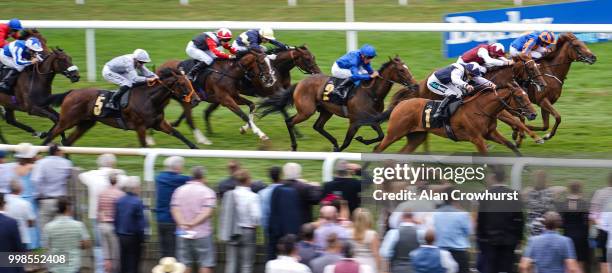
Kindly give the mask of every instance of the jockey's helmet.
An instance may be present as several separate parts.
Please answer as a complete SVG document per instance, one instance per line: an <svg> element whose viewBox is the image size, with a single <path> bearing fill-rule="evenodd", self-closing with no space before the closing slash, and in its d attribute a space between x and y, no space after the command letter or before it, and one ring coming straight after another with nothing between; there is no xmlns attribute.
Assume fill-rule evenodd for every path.
<svg viewBox="0 0 612 273"><path fill-rule="evenodd" d="M19 19L15 18L11 19L10 19L8 23L9 28L13 30L22 30L23 28Z"/></svg>
<svg viewBox="0 0 612 273"><path fill-rule="evenodd" d="M546 44L555 44L556 40L555 35L553 32L549 31L542 31L538 36L541 41Z"/></svg>
<svg viewBox="0 0 612 273"><path fill-rule="evenodd" d="M136 49L135 51L134 49L133 55L134 59L140 62L145 63L151 62L148 52L142 49Z"/></svg>
<svg viewBox="0 0 612 273"><path fill-rule="evenodd" d="M367 58L373 58L377 56L377 55L376 51L374 47L368 44L366 44L362 46L359 51L361 55L362 55Z"/></svg>
<svg viewBox="0 0 612 273"><path fill-rule="evenodd" d="M489 54L493 57L501 57L505 55L505 48L503 44L499 43L493 43L489 48Z"/></svg>
<svg viewBox="0 0 612 273"><path fill-rule="evenodd" d="M270 40L275 40L274 33L274 32L271 28L267 27L264 27L259 29L259 35L264 38Z"/></svg>
<svg viewBox="0 0 612 273"><path fill-rule="evenodd" d="M41 42L40 43L39 39L32 37L34 38L30 38L25 41L25 46L30 49L36 52L42 52L43 50Z"/></svg>
<svg viewBox="0 0 612 273"><path fill-rule="evenodd" d="M220 41L228 41L232 39L232 33L229 29L225 28L221 28L216 31L216 34Z"/></svg>

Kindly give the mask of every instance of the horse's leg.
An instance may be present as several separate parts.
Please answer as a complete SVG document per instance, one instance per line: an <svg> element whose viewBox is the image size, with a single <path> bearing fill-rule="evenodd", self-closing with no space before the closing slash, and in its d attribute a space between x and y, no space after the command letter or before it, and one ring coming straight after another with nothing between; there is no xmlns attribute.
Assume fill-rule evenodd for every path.
<svg viewBox="0 0 612 273"><path fill-rule="evenodd" d="M471 139L471 141L476 147L480 155L485 155L489 152L488 151L485 139L480 136L479 136Z"/></svg>
<svg viewBox="0 0 612 273"><path fill-rule="evenodd" d="M207 134L209 135L213 134L212 126L211 125L210 121L210 117L213 111L214 111L218 108L220 104L218 103L211 103L205 110L203 114L204 114L204 119L206 127Z"/></svg>
<svg viewBox="0 0 612 273"><path fill-rule="evenodd" d="M553 106L548 99L544 99L541 103L540 106L555 117L555 123L553 127L549 133L544 136L544 140L549 140L555 135L558 128L561 122L561 116L559 113Z"/></svg>
<svg viewBox="0 0 612 273"><path fill-rule="evenodd" d="M187 145L189 148L194 149L198 149L198 147L190 141L173 127L165 120L162 120L157 129L161 131L177 138Z"/></svg>
<svg viewBox="0 0 612 273"><path fill-rule="evenodd" d="M547 131L549 127L549 122L550 114L545 108L541 106L542 104L541 102L540 106L541 110L541 116L543 124L543 126L539 127L540 126L535 126L527 125L527 126L530 130L539 131ZM545 100L547 100L548 99L544 99L542 102Z"/></svg>
<svg viewBox="0 0 612 273"><path fill-rule="evenodd" d="M350 144L353 138L359 129L362 125L355 121L351 120L344 140L342 146L338 149L333 151L342 151L347 148Z"/></svg>
<svg viewBox="0 0 612 273"><path fill-rule="evenodd" d="M289 115L286 109L284 108L280 111L285 121L290 120L291 117ZM304 137L303 136L298 129L299 128L294 127L293 130L295 137L300 138Z"/></svg>
<svg viewBox="0 0 612 273"><path fill-rule="evenodd" d="M68 138L63 141L62 140L63 145L68 146L72 146L81 136L95 125L96 121L86 120L88 121L83 121L77 124L77 125L75 129L68 137Z"/></svg>
<svg viewBox="0 0 612 273"><path fill-rule="evenodd" d="M185 102L181 103L181 104L183 108L183 112L177 121L179 124L181 118L184 117L188 125L192 131L196 140L196 142L202 144L206 145L210 145L213 143L205 137L202 133L195 125L193 118L193 114L192 107L189 103L183 103ZM177 127L175 125L171 124L173 127Z"/></svg>
<svg viewBox="0 0 612 273"><path fill-rule="evenodd" d="M59 121L54 125L47 135L42 145L46 145L49 143L55 138L62 133L76 125L79 121L77 120L68 121L64 120L60 117Z"/></svg>
<svg viewBox="0 0 612 273"><path fill-rule="evenodd" d="M518 149L519 148L510 141L503 136L499 131L495 129L496 130L491 131L486 137L488 139L493 141L504 145L510 149L518 156L522 156L522 155Z"/></svg>
<svg viewBox="0 0 612 273"><path fill-rule="evenodd" d="M265 133L259 128L257 126L254 121L254 118L255 104L251 101L243 97L239 97L237 101L235 102L241 105L247 105L249 108L249 112L247 124L246 124L240 128L241 133L244 133L249 128L262 140L267 140L269 139Z"/></svg>
<svg viewBox="0 0 612 273"><path fill-rule="evenodd" d="M531 130L524 123L513 116L508 112L504 110L498 115L498 119L507 124L513 129L513 137L517 143L517 147L520 143L518 139L523 136L525 131L530 137L534 139L537 144L541 144L544 143L544 140Z"/></svg>
<svg viewBox="0 0 612 273"><path fill-rule="evenodd" d="M329 119L334 115L328 111L324 110L322 110L319 115L319 116L313 125L313 129L314 129L326 138L332 143L334 151L339 151L339 149L338 144L336 139L324 129L324 126Z"/></svg>
<svg viewBox="0 0 612 273"><path fill-rule="evenodd" d="M5 138L2 132L1 127L0 126L0 142L4 144L8 144L8 142Z"/></svg>
<svg viewBox="0 0 612 273"><path fill-rule="evenodd" d="M170 124L174 127L178 127L182 121L186 116L186 112L191 112L191 105L187 103L183 102L180 102L181 108L182 106L183 111L177 120Z"/></svg>
<svg viewBox="0 0 612 273"><path fill-rule="evenodd" d="M149 146L148 145L146 138L147 138L147 128L143 126L138 126L140 127L136 127L135 130L137 132L137 136L139 141L141 145L141 147L145 148Z"/></svg>
<svg viewBox="0 0 612 273"><path fill-rule="evenodd" d="M384 138L384 134L380 125L381 124L373 124L369 126L378 133L376 134L378 134L376 138L368 140L363 139L362 135L357 137L354 139L366 145L369 145L380 141Z"/></svg>
<svg viewBox="0 0 612 273"><path fill-rule="evenodd" d="M152 146L156 145L155 139L153 137L155 131L154 129L150 129L149 128L148 133L145 138L145 140L147 144L147 146Z"/></svg>
<svg viewBox="0 0 612 273"><path fill-rule="evenodd" d="M406 136L407 140L407 142L405 146L398 152L401 153L411 153L415 151L427 138L427 132L415 132L411 133Z"/></svg>
<svg viewBox="0 0 612 273"><path fill-rule="evenodd" d="M15 113L13 109L8 109L7 107L4 117L7 123L11 125L21 129L32 134L32 136L39 136L42 134L38 132L37 132L32 128L29 126L19 122L16 120Z"/></svg>

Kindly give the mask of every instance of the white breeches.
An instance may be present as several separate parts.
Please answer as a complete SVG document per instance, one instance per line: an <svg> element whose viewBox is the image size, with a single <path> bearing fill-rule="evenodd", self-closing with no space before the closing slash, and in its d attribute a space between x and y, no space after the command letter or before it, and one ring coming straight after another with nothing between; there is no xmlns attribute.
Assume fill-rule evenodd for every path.
<svg viewBox="0 0 612 273"><path fill-rule="evenodd" d="M12 57L9 57L0 52L0 60L3 64L7 66L15 69L19 71L20 72L24 70L28 65L19 65L14 62Z"/></svg>
<svg viewBox="0 0 612 273"><path fill-rule="evenodd" d="M546 53L547 49L543 47L539 47L531 51L529 55L534 59L538 59L540 58ZM518 56L521 52L515 48L514 47L510 47L510 56L514 57Z"/></svg>
<svg viewBox="0 0 612 273"><path fill-rule="evenodd" d="M338 78L343 79L350 78L352 75L352 73L350 69L344 69L339 67L335 61L334 64L332 66L331 72L332 76ZM368 74L368 72L364 69L360 69L360 74Z"/></svg>
<svg viewBox="0 0 612 273"><path fill-rule="evenodd" d="M193 41L190 41L187 46L185 50L188 56L194 59L205 63L208 65L212 64L212 63L216 57L212 52L208 51L204 51L198 48L194 45Z"/></svg>
<svg viewBox="0 0 612 273"><path fill-rule="evenodd" d="M135 70L128 73L129 74L134 74L132 75L124 75L111 71L109 67L105 65L103 68L102 73L104 79L114 84L121 86L127 86L131 87L133 83L129 78L133 78L137 76L137 72Z"/></svg>
<svg viewBox="0 0 612 273"><path fill-rule="evenodd" d="M435 75L436 74L432 74L428 79L427 84L428 89L434 93L445 96L455 95L457 98L461 98L463 94L463 92L457 87L454 84L450 83L446 85L442 84Z"/></svg>

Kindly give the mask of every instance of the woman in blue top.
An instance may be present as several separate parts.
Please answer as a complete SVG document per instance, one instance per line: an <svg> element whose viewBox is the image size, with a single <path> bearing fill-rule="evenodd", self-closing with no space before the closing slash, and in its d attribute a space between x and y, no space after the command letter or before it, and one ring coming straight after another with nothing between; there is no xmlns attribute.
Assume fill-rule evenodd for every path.
<svg viewBox="0 0 612 273"><path fill-rule="evenodd" d="M378 71L374 71L371 66L371 61L377 55L374 47L370 45L365 44L358 50L348 52L348 53L336 60L332 67L332 76L341 79L346 79L336 88L344 100L348 92L352 86L358 86L362 80L366 80L377 77L379 76Z"/></svg>

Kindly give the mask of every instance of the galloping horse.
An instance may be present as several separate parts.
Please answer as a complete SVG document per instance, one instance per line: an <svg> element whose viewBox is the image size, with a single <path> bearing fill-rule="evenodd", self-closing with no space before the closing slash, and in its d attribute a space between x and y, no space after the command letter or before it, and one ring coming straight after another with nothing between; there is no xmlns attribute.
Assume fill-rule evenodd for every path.
<svg viewBox="0 0 612 273"><path fill-rule="evenodd" d="M535 110L528 97L527 93L520 88L513 87L498 89L488 88L465 100L464 103L450 119L450 124L457 140L462 141L470 141L475 145L479 153L484 155L488 153L485 140L491 140L504 145L511 149L515 154L521 156L516 146L497 131L497 116L503 110L526 113L530 117L535 118ZM420 98L401 101L392 111L390 117L386 135L380 144L375 148L373 152L381 152L396 141L405 136L409 142L399 151L403 153L412 153L420 144L425 141L429 132L439 136L449 138L444 128L426 128L426 125L423 118L425 106L431 100Z"/></svg>
<svg viewBox="0 0 612 273"><path fill-rule="evenodd" d="M137 132L140 143L143 148L147 146L145 138L147 129L152 128L176 137L193 149L198 148L169 124L164 118L164 109L172 96L181 98L184 102L189 102L193 99L199 99L187 77L181 72L167 68L157 74L161 77L151 84L147 83L131 88L128 106L121 110L125 127L113 117L98 117L96 113L101 111L102 104L97 102L98 98L102 91L94 88L72 90L62 94L51 96L46 103L57 105L61 103L61 112L59 122L53 127L43 144L51 142L57 135L75 126L75 131L70 134L64 145L71 145L99 121L112 127L133 130Z"/></svg>
<svg viewBox="0 0 612 273"><path fill-rule="evenodd" d="M52 52L44 57L43 61L28 67L21 72L13 88L14 97L4 93L0 93L0 105L4 106L6 112L4 116L7 123L30 133L34 136L42 138L46 136L45 132L37 132L29 126L16 121L14 110L26 112L29 114L49 118L55 123L58 121L59 115L54 109L44 104L45 100L51 95L51 85L55 75L60 73L68 78L73 83L79 81L80 77L77 66L73 65L71 57L62 50L58 48L52 50Z"/></svg>
<svg viewBox="0 0 612 273"><path fill-rule="evenodd" d="M281 112L291 104L295 104L298 113L285 121L290 135L293 150L298 149L293 129L295 125L306 120L318 110L320 114L313 127L317 131L331 142L335 151L341 151L347 148L359 128L365 124L360 121L378 114L384 109L384 100L395 82L407 86L413 86L417 85L409 69L397 55L381 66L379 72L381 77L362 82L360 86L352 91L354 95L348 100L346 110L341 106L323 100L323 91L329 77L321 74L310 76L288 89L263 101L259 106L263 109L262 116L275 112ZM338 147L337 140L324 129L324 125L334 114L344 118L349 118L349 127L342 146ZM379 141L383 138L383 132L378 123L373 123L369 124L378 134L377 138L370 140L364 140L361 136L355 139L361 142L367 144Z"/></svg>
<svg viewBox="0 0 612 273"><path fill-rule="evenodd" d="M249 100L242 97L238 92L240 82L246 74L252 79L256 79L268 87L273 86L276 81L276 77L269 60L265 54L257 51L251 50L237 60L216 60L211 66L200 73L192 83L202 100L210 103L214 103L222 105L229 109L247 123L254 133L258 135L260 139L267 140L268 138L256 125L252 117L248 115L241 110L239 105L245 105L249 106L251 114L255 108L254 103ZM161 65L159 69L172 68L178 70L181 63L179 60L170 60ZM199 143L211 143L193 126L195 135ZM191 111L184 112L188 121L192 120Z"/></svg>

